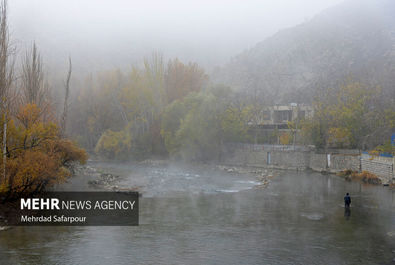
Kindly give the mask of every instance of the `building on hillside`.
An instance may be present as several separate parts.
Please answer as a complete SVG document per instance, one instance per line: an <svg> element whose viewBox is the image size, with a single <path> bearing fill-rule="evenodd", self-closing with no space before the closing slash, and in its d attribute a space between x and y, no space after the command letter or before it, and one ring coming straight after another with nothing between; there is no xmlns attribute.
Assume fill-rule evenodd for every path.
<svg viewBox="0 0 395 265"><path fill-rule="evenodd" d="M308 105L292 103L288 105L277 105L263 108L261 117L262 117L260 124L265 125L277 125L288 124L288 122L299 121L305 119L309 119L313 117L313 107Z"/></svg>
<svg viewBox="0 0 395 265"><path fill-rule="evenodd" d="M297 139L299 129L297 127L300 121L306 119L310 119L314 116L314 111L311 105L291 103L287 105L277 105L264 107L258 116L255 121L249 123L250 127L250 133L256 138L256 142L262 143L283 144L290 144ZM289 126L290 121L294 124L295 128L291 129Z"/></svg>

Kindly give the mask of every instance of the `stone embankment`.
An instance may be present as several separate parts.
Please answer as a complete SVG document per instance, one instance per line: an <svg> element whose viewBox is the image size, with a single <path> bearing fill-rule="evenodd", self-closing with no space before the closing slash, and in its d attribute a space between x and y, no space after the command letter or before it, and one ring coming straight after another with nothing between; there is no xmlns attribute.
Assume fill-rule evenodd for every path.
<svg viewBox="0 0 395 265"><path fill-rule="evenodd" d="M337 173L346 170L361 172L366 171L376 175L380 178L383 184L388 184L392 183L395 176L394 169L394 159L384 161L381 159L364 155L357 150L328 150L319 152L313 149L296 147L298 148L285 148L276 146L256 145L243 145L239 144L225 147L223 154L221 163L225 165L232 166L251 167L271 169L302 170L310 169L316 171L326 173Z"/></svg>

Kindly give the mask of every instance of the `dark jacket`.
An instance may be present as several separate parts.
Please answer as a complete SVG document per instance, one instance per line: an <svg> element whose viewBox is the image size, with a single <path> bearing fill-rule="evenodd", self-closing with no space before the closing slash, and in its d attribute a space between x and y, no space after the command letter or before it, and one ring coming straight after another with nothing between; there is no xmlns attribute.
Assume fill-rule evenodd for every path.
<svg viewBox="0 0 395 265"><path fill-rule="evenodd" d="M351 203L351 197L348 195L347 194L344 198L344 201L346 205L350 205Z"/></svg>

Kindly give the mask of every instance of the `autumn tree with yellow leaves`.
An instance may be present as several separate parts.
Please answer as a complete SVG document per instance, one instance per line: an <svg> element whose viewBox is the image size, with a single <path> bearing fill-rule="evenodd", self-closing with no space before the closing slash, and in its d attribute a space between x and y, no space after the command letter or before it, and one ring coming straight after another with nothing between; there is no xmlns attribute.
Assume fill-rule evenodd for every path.
<svg viewBox="0 0 395 265"><path fill-rule="evenodd" d="M391 105L380 104L380 96L381 90L377 87L370 87L358 82L349 81L337 88L327 88L318 96L314 102L314 118L309 121L301 121L303 135L319 148L335 147L338 148L349 148L370 149L388 139L394 127L393 110L391 110Z"/></svg>
<svg viewBox="0 0 395 265"><path fill-rule="evenodd" d="M7 163L6 168L7 176L6 181L2 181L2 191L6 191L12 193L38 192L42 191L48 186L65 181L71 174L70 168L75 160L85 164L87 156L84 150L79 148L70 140L61 138L58 126L55 122L43 122L43 113L37 105L29 103L20 107L14 118L10 120L8 127L9 129L7 141Z"/></svg>
<svg viewBox="0 0 395 265"><path fill-rule="evenodd" d="M58 125L54 121L46 122L43 119L43 111L35 104L29 103L21 106L13 118L8 121L6 179L1 182L1 191L11 194L30 193L40 192L51 185L65 181L73 173L70 171L74 161L85 163L87 156L85 151L77 147L74 143L67 139L61 138Z"/></svg>
<svg viewBox="0 0 395 265"><path fill-rule="evenodd" d="M35 193L40 192L57 183L61 183L71 176L73 168L75 162L85 163L87 156L86 152L69 139L63 138L50 99L50 91L45 81L45 77L42 68L42 60L34 43L31 51L27 52L22 64L21 75L21 82L17 84L13 82L14 65L12 59L14 49L10 46L7 19L7 1L3 0L0 4L0 97L1 101L0 116L0 142L2 146L2 158L0 162L1 173L0 182L0 192L4 193L6 198L12 198L23 193Z"/></svg>

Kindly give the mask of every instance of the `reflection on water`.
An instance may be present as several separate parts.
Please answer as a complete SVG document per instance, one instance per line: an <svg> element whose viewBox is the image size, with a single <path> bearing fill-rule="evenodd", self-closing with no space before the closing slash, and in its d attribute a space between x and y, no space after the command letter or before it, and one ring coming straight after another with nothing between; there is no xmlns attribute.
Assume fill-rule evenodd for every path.
<svg viewBox="0 0 395 265"><path fill-rule="evenodd" d="M349 219L351 215L351 211L350 207L345 207L344 211L344 215L347 221L348 219L349 221Z"/></svg>
<svg viewBox="0 0 395 265"><path fill-rule="evenodd" d="M122 180L124 185L144 186L145 195L140 202L140 227L19 227L0 233L0 255L2 264L34 263L57 264L262 264L390 264L395 256L395 238L392 234L395 229L395 204L392 192L382 187L363 186L358 183L346 182L337 177L312 173L282 172L274 178L266 189L257 189L258 176L231 174L208 167L137 167L124 165L115 169L126 177ZM349 191L353 201L352 209L344 209L343 196Z"/></svg>

